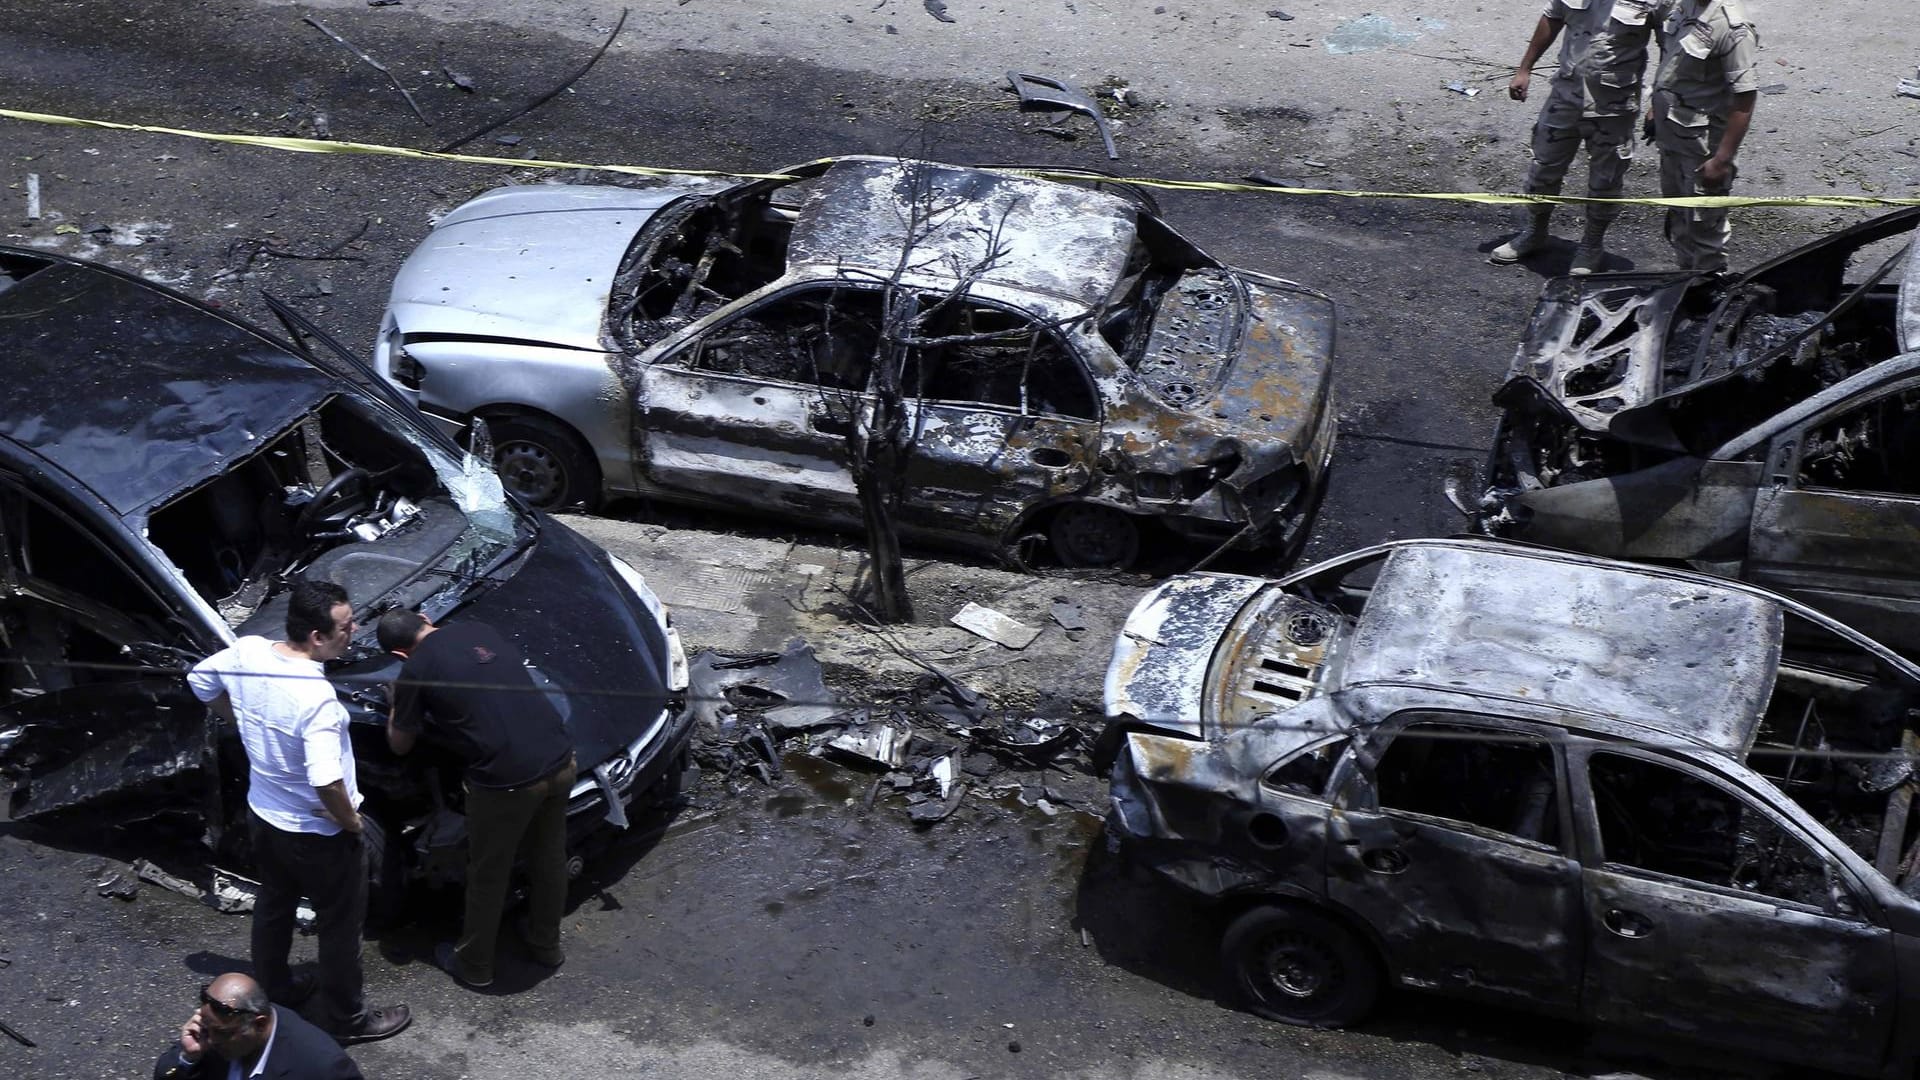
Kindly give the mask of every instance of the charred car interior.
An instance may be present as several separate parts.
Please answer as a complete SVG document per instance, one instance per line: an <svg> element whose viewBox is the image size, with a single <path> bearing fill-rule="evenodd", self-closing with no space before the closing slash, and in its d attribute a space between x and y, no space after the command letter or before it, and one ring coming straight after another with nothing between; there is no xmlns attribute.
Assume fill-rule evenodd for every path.
<svg viewBox="0 0 1920 1080"><path fill-rule="evenodd" d="M1905 651L1920 649L1920 635L1909 627L1920 603L1914 543L1920 480L1912 457L1920 390L1920 257L1911 241L1920 212L1905 209L1848 229L1739 275L1599 275L1548 284L1496 402L1505 409L1487 469L1488 485L1474 512L1483 532L1615 557L1682 563L1785 590Z"/></svg>
<svg viewBox="0 0 1920 1080"><path fill-rule="evenodd" d="M604 494L633 494L708 505L743 504L844 528L861 521L847 456L880 388L897 384L911 424L899 525L910 538L1077 566L1126 566L1146 542L1292 549L1303 541L1334 437L1327 415L1335 314L1327 297L1297 284L1225 266L1186 242L1155 215L1151 201L1095 177L1077 185L979 169L879 158L849 158L797 168L789 178L683 192L542 184L487 193L447 215L401 270L395 284L375 364L396 386L452 425L486 417L496 430L496 458L510 487L537 506L596 501ZM481 275L469 252L522 246L528 261L488 257Z"/></svg>
<svg viewBox="0 0 1920 1080"><path fill-rule="evenodd" d="M82 262L0 249L0 348L11 393L0 413L0 656L0 768L11 782L10 817L62 826L117 827L166 815L196 824L219 858L244 867L246 761L236 733L188 694L183 669L241 635L282 636L288 583L299 576L323 578L346 588L363 629L347 654L327 669L349 713L366 809L387 837L376 868L388 903L407 877L457 884L465 848L458 763L444 752L397 759L385 746L383 687L397 664L371 641L377 614L404 604L437 619L479 617L511 630L573 733L583 773L570 801L570 839L583 846L602 821L625 824L625 805L677 778L692 731L679 703L686 663L664 609L639 575L561 526L515 504L487 465L436 435L360 362L285 313L292 339L285 342L140 280ZM542 626L559 611L593 643L556 650ZM112 380L112 399L72 392Z"/></svg>
<svg viewBox="0 0 1920 1080"><path fill-rule="evenodd" d="M1920 944L1920 821L1913 812L1920 670L1883 646L1787 598L1705 576L1471 540L1403 542L1364 550L1277 581L1207 574L1172 579L1140 601L1116 645L1107 688L1109 719L1128 733L1113 748L1111 834L1129 860L1225 909L1221 967L1228 993L1256 1013L1292 1023L1342 1027L1364 1017L1385 981L1601 1023L1763 1049L1766 1054L1871 1075L1906 1067L1920 1047L1907 1023L1920 1001L1897 973Z"/></svg>

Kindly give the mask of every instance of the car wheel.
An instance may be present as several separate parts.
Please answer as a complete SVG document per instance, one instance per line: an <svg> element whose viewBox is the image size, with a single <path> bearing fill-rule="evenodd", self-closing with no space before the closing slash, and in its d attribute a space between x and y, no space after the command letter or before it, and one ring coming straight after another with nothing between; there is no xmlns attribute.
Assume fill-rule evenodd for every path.
<svg viewBox="0 0 1920 1080"><path fill-rule="evenodd" d="M600 491L598 468L591 454L576 436L559 424L540 417L518 416L488 421L494 445L494 464L506 488L537 508L554 509L579 503L591 509L598 503Z"/></svg>
<svg viewBox="0 0 1920 1080"><path fill-rule="evenodd" d="M1050 521L1048 536L1057 558L1067 567L1126 569L1138 555L1140 544L1139 528L1130 516L1112 508L1090 503L1072 503L1059 510Z"/></svg>
<svg viewBox="0 0 1920 1080"><path fill-rule="evenodd" d="M1222 966L1230 992L1238 1003L1256 1015L1295 1025L1325 1028L1343 1027L1358 1021L1370 1011L1380 990L1380 971L1368 946L1352 931L1326 915L1296 906L1263 906L1244 913L1226 930L1221 949Z"/></svg>

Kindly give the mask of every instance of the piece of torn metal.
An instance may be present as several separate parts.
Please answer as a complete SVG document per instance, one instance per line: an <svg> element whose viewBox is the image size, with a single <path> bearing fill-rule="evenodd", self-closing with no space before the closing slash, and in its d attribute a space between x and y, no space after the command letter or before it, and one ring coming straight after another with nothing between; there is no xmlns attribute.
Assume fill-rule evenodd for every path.
<svg viewBox="0 0 1920 1080"><path fill-rule="evenodd" d="M846 714L848 709L832 702L820 665L809 643L793 638L782 651L737 655L703 652L690 659L688 702L701 730L712 738L729 730L728 715L742 708L752 708L778 737L823 727Z"/></svg>
<svg viewBox="0 0 1920 1080"><path fill-rule="evenodd" d="M1920 99L1920 80L1902 78L1896 88L1897 96Z"/></svg>
<svg viewBox="0 0 1920 1080"><path fill-rule="evenodd" d="M963 802L968 791L968 785L963 782L955 785L949 793L940 801L928 800L912 807L909 812L910 820L917 826L925 827L944 820L953 814Z"/></svg>
<svg viewBox="0 0 1920 1080"><path fill-rule="evenodd" d="M956 779L955 754L948 754L935 761L929 770L929 774L937 786L940 796L944 799L949 795Z"/></svg>
<svg viewBox="0 0 1920 1080"><path fill-rule="evenodd" d="M999 612L970 601L950 619L951 623L1007 648L1017 650L1026 648L1042 632L1037 628L1031 627Z"/></svg>
<svg viewBox="0 0 1920 1080"><path fill-rule="evenodd" d="M0 1020L0 1033L11 1039L24 1047L32 1048L36 1046L35 1042L4 1022Z"/></svg>
<svg viewBox="0 0 1920 1080"><path fill-rule="evenodd" d="M192 882L166 872L147 859L138 859L132 863L130 869L141 880L195 900L202 900L204 896L202 890Z"/></svg>
<svg viewBox="0 0 1920 1080"><path fill-rule="evenodd" d="M885 723L862 728L852 729L828 741L824 748L866 764L878 765L890 769L897 769L906 762L910 733Z"/></svg>
<svg viewBox="0 0 1920 1080"><path fill-rule="evenodd" d="M941 22L951 24L957 22L948 12L948 6L944 0L923 0L923 7L932 17Z"/></svg>
<svg viewBox="0 0 1920 1080"><path fill-rule="evenodd" d="M1065 630L1070 631L1084 630L1088 628L1088 624L1079 606L1063 599L1055 601L1050 608L1050 617Z"/></svg>
<svg viewBox="0 0 1920 1080"><path fill-rule="evenodd" d="M1071 84L1045 76L1009 71L1007 77L1020 99L1020 108L1024 111L1063 111L1079 112L1092 118L1101 137L1109 160L1118 160L1118 155L1105 116L1093 99Z"/></svg>
<svg viewBox="0 0 1920 1080"><path fill-rule="evenodd" d="M95 883L96 894L104 898L111 898L130 902L137 898L139 883L138 875L130 870L114 871Z"/></svg>
<svg viewBox="0 0 1920 1080"><path fill-rule="evenodd" d="M212 887L202 898L203 902L223 913L248 913L253 911L261 885L258 881L215 867ZM303 929L312 928L317 916L309 900L302 896L295 907L295 922Z"/></svg>

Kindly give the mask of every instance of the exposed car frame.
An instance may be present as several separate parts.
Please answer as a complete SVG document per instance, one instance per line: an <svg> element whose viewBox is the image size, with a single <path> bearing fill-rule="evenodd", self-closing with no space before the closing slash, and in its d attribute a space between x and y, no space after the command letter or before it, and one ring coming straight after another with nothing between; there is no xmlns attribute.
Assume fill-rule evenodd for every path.
<svg viewBox="0 0 1920 1080"><path fill-rule="evenodd" d="M375 367L432 415L490 420L502 473L537 504L633 495L708 506L753 508L845 528L860 528L847 439L871 407L878 313L897 294L922 304L905 372L911 439L899 525L907 537L1020 557L1037 539L1067 565L1124 565L1139 549L1141 528L1164 530L1192 544L1295 549L1303 542L1333 447L1330 389L1336 311L1328 296L1295 283L1222 265L1174 233L1144 201L1078 184L923 162L854 157L817 162L729 188L695 176L659 189L534 184L488 192L447 214L399 271L374 355Z"/></svg>

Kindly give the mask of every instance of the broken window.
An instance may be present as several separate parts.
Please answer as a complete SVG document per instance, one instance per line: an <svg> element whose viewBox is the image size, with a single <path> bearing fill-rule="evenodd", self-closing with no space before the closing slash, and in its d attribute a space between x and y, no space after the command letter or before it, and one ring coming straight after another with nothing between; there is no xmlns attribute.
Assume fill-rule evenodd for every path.
<svg viewBox="0 0 1920 1080"><path fill-rule="evenodd" d="M710 329L695 347L689 365L698 370L857 392L865 390L878 342L883 293L873 289L835 287L793 290L772 298Z"/></svg>
<svg viewBox="0 0 1920 1080"><path fill-rule="evenodd" d="M1504 731L1450 723L1423 722L1410 724L1393 739L1373 771L1378 807L1460 822L1553 847L1559 844L1558 788L1552 747L1543 739Z"/></svg>
<svg viewBox="0 0 1920 1080"><path fill-rule="evenodd" d="M1098 419L1093 389L1079 361L1054 330L1040 328L1022 314L989 306L929 299L929 309L917 336L928 343L910 352L904 380L909 392L927 400L976 403L1022 413Z"/></svg>
<svg viewBox="0 0 1920 1080"><path fill-rule="evenodd" d="M1592 755L1589 772L1605 861L1611 864L1799 904L1827 912L1838 906L1837 884L1825 858L1783 828L1763 810L1731 792L1676 768L1626 755L1603 752Z"/></svg>
<svg viewBox="0 0 1920 1080"><path fill-rule="evenodd" d="M1803 436L1796 478L1801 486L1845 491L1920 496L1920 388L1910 388L1873 399L1809 427Z"/></svg>
<svg viewBox="0 0 1920 1080"><path fill-rule="evenodd" d="M1340 737L1310 747L1281 762L1268 773L1264 780L1265 786L1288 793L1318 799L1326 797L1333 771L1349 744L1350 738Z"/></svg>
<svg viewBox="0 0 1920 1080"><path fill-rule="evenodd" d="M794 210L771 204L764 190L695 199L664 209L640 231L623 262L613 288L612 323L636 349L647 346L725 304L774 282L784 272Z"/></svg>

